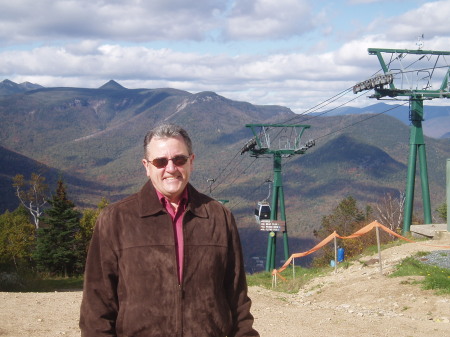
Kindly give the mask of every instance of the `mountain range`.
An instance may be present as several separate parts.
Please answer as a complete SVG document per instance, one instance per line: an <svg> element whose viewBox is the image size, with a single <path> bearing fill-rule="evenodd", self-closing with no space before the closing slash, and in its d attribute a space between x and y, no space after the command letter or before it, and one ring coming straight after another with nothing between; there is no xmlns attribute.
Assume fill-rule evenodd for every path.
<svg viewBox="0 0 450 337"><path fill-rule="evenodd" d="M31 83L29 82L25 82L18 84L14 82L7 79L6 79L1 82L0 83L0 96L5 96L13 94L21 93L32 90L43 88L43 86L36 84Z"/></svg>
<svg viewBox="0 0 450 337"><path fill-rule="evenodd" d="M242 147L254 136L245 124L270 123L298 124L311 126L302 135L302 142L315 139L315 146L307 150L305 154L283 158L282 164L287 220L290 235L294 238L311 237L313 230L319 227L323 216L329 214L342 198L352 195L360 202L361 207L375 203L387 193L397 195L405 189L409 147L408 108L401 105L397 108L381 103L364 108L341 108L325 114L300 115L283 106L265 106L231 100L212 92L191 93L173 88L145 89L128 89L112 80L97 88L43 87L36 84L17 84L5 79L0 85L0 185L2 192L0 198L0 212L16 207L18 203L11 185L13 176L18 173L28 176L33 172L43 172L52 188L60 175L68 185L69 194L79 207L93 207L104 197L114 201L138 190L147 179L141 163L143 136L155 125L166 121L184 126L192 137L196 157L192 182L200 191L212 194L215 198L230 200L227 204L233 210L240 226L265 240L254 221L253 211L257 202L267 198L270 193L266 180L273 178L273 160L269 156L254 158L249 152L241 154ZM447 107L425 106L426 120L424 124L432 205L433 209L445 202L445 160L450 157L450 113ZM415 213L421 216L420 182L417 178ZM275 129L278 143L290 132L287 128Z"/></svg>

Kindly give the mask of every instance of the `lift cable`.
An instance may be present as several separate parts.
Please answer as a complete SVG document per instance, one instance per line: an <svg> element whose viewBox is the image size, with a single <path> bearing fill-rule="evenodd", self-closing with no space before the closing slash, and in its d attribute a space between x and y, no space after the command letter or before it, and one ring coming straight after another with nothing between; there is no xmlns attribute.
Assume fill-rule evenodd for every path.
<svg viewBox="0 0 450 337"><path fill-rule="evenodd" d="M376 114L370 116L361 120L345 126L339 129L324 135L316 137L314 140L316 140L324 138L348 128L376 117L390 111L398 108L408 103L409 102L405 102L405 103L398 105L386 110ZM230 169L229 173L217 184L212 188L211 187L211 191L215 191L220 185L224 183L227 179L233 172L237 172L236 169L238 165L243 161L241 160L235 165L234 169ZM332 109L330 109L320 114L321 115L328 113L336 109L345 105L350 102L359 98L362 94ZM221 171L217 177L215 181L225 172L225 170L237 156L241 152L237 152L237 153L227 165ZM256 158L242 171L244 172L253 165L256 160ZM234 183L242 173L241 171L233 181ZM309 118L311 119L316 117L316 116ZM289 158L288 162L289 160L293 158Z"/></svg>
<svg viewBox="0 0 450 337"><path fill-rule="evenodd" d="M313 119L324 115L333 111L346 105L351 102L356 100L361 97L361 96L366 94L367 93L363 93L345 102L330 109L326 110L322 112L312 116L307 116L310 117L302 120L301 121L301 122L305 122ZM303 117L301 116L297 116L299 117L294 117L296 118Z"/></svg>
<svg viewBox="0 0 450 337"><path fill-rule="evenodd" d="M346 94L351 91L352 87L345 90L325 101L305 111L305 112L285 121L284 123L290 122L305 115L315 111L323 105L325 102L329 102L323 106L326 106L333 102L342 97ZM301 122L305 122L324 115L346 105L347 104L357 99L366 94L365 91L359 95L337 106L305 119L301 120ZM424 68L416 70L398 72L393 74L394 75L410 72L423 71L430 70L438 68L444 68L448 66L441 66L443 67ZM367 119L372 118L389 111L393 109L389 109ZM411 66L420 60L416 60L416 61L407 66L405 69ZM326 135L314 139L316 140L325 137ZM381 71L381 69L376 72L373 76ZM334 132L333 133L343 130L341 129ZM347 126L348 128L354 124ZM397 55L396 59L400 57ZM399 105L402 106L407 103ZM395 59L390 62L391 64ZM360 121L363 122L364 120Z"/></svg>
<svg viewBox="0 0 450 337"><path fill-rule="evenodd" d="M304 117L305 115L318 110L320 108L328 105L343 97L351 91L352 87L346 89L326 100L308 109L304 112L285 121L284 123L290 122L298 118ZM389 109L356 122L348 125L338 130L332 132L315 138L315 140L323 138L363 122L400 107L408 103L406 102ZM346 105L351 102L361 97L364 93L361 94L337 106L310 117L302 120L302 122L310 120L326 114ZM231 164L241 151L238 151L234 156L218 174L213 182L217 182L219 178L223 175L225 171ZM392 74L395 75L410 72L423 71L432 69L445 68L445 66L440 66L438 67L415 70L402 71ZM221 180L225 181L235 170L230 168L230 172ZM216 190L223 182L220 182L210 189L212 191ZM389 65L397 59L399 59L401 54L389 62ZM420 60L417 60L404 68L406 69ZM244 171L248 169L256 161L254 160ZM375 72L373 76L381 71L381 69ZM242 161L242 160L237 163L236 168ZM236 177L233 182L237 180Z"/></svg>
<svg viewBox="0 0 450 337"><path fill-rule="evenodd" d="M249 192L248 195L254 195L256 191L262 187L269 179L268 177L264 182L263 184L259 185L252 190L250 194ZM241 202L236 200L227 207L230 209L231 209ZM253 165L258 158L254 158L254 159L247 167L243 172L244 172ZM235 182L240 176L239 174L234 180L230 182L230 185L233 185Z"/></svg>
<svg viewBox="0 0 450 337"><path fill-rule="evenodd" d="M258 189L262 189L260 188L269 181L271 181L270 178L269 176L267 179L265 179L263 183L257 186L246 195L254 195ZM231 209L234 207L240 202L238 201L234 201L234 202L230 204L231 205L227 207ZM256 161L256 158L255 159Z"/></svg>
<svg viewBox="0 0 450 337"><path fill-rule="evenodd" d="M242 173L238 174L237 175L229 184L231 185L244 173L251 167L256 160L258 158L255 158L243 171L242 169ZM230 170L229 174L223 179L226 180L231 174L232 173L236 171ZM216 185L214 189L211 189L214 191L217 187L221 185L221 183L220 183Z"/></svg>
<svg viewBox="0 0 450 337"><path fill-rule="evenodd" d="M226 180L226 178L228 178L232 172L236 172L237 167L238 167L245 158L246 157L241 157L240 160L236 161L235 160L238 155L239 155L240 151L238 151L233 157L233 158L229 160L227 164L222 168L215 178L211 179L216 183L215 187L210 187L211 192L215 190L219 186L224 182L221 182L217 183L219 179L225 172L229 166L234 162L234 166L230 169L228 174L221 180Z"/></svg>
<svg viewBox="0 0 450 337"><path fill-rule="evenodd" d="M224 183L232 173L236 173L238 171L237 169L243 160L238 161L235 166L231 168L227 175L225 176L218 182L218 180L225 172L225 171L231 164L234 160L239 155L240 151L238 151L233 157L225 166L214 179L215 185L214 187L209 186L211 192L215 191L218 187ZM328 110L320 114L321 115L328 113L336 109L345 105L350 102L355 100L365 93L362 93L356 97L334 108ZM250 167L252 166L256 159L247 167L236 176L238 177ZM351 126L358 123L365 121L363 120L358 122L347 126L334 132L334 133ZM329 135L333 134L331 133L315 138L320 139ZM316 115L306 120L308 120L316 117ZM339 94L332 97L339 96L342 92ZM376 116L372 116L368 119L375 117ZM383 111L377 115L384 113ZM236 177L233 182L237 180Z"/></svg>
<svg viewBox="0 0 450 337"><path fill-rule="evenodd" d="M385 113L401 107L410 103L407 101L403 103L395 106L391 108L376 114L374 114L366 118L345 126L339 129L324 135L315 138L314 141L318 140L319 139L324 138L341 131L351 127L355 125L366 121L379 116ZM287 164L294 158L292 157L291 157L286 160L286 164Z"/></svg>

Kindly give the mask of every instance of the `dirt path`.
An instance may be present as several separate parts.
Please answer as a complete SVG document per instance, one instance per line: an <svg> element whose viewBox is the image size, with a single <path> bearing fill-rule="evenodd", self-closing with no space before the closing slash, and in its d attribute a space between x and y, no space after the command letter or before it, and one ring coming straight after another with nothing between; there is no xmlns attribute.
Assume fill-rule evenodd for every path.
<svg viewBox="0 0 450 337"><path fill-rule="evenodd" d="M419 251L427 251L443 249L413 243L391 248L382 252L383 268L383 276L379 270L379 265L370 263L379 256L368 257L363 260L369 263L355 263L350 267L314 280L308 284L297 294L285 294L257 287L250 287L249 292L253 302L252 311L255 317L255 326L262 336L322 336L333 337L358 336L435 337L448 336L450 329L450 296L436 296L430 291L421 290L418 285L411 285L412 278L390 278L386 276L400 260ZM80 336L78 321L81 292L71 292L39 293L0 293L0 336L22 337ZM450 239L428 241L432 245L450 246Z"/></svg>

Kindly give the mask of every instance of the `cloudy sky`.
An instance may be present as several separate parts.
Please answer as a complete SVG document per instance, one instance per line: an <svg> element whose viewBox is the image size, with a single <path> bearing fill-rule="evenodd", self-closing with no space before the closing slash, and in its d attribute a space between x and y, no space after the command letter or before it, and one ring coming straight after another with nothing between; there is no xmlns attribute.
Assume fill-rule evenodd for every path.
<svg viewBox="0 0 450 337"><path fill-rule="evenodd" d="M391 48L435 50L450 50L450 1L388 0L337 0L333 1L293 0L75 0L0 0L0 81L7 79L20 83L27 81L45 86L68 86L97 88L112 78L127 88L153 88L170 87L191 92L212 91L231 99L245 101L255 104L279 104L301 113L341 93L376 73L380 68L377 58L367 52L367 48ZM371 92L358 96L351 92L340 99L354 105L363 106L378 103L367 97Z"/></svg>

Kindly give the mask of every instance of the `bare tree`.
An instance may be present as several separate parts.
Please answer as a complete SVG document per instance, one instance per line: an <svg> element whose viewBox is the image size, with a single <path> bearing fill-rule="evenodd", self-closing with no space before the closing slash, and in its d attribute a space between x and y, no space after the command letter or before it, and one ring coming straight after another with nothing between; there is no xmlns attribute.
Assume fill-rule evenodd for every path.
<svg viewBox="0 0 450 337"><path fill-rule="evenodd" d="M17 174L13 179L13 186L16 191L16 195L27 210L29 211L33 218L34 223L36 230L39 229L39 218L42 214L44 209L43 207L47 202L47 196L48 186L45 182L45 178L39 174L33 173L31 175L31 179L27 181L22 174Z"/></svg>
<svg viewBox="0 0 450 337"><path fill-rule="evenodd" d="M379 216L381 223L395 232L398 233L402 227L403 221L404 210L405 202L405 193L400 193L397 198L393 197L391 193L386 193L383 198L380 199L379 203L376 204L377 215Z"/></svg>

